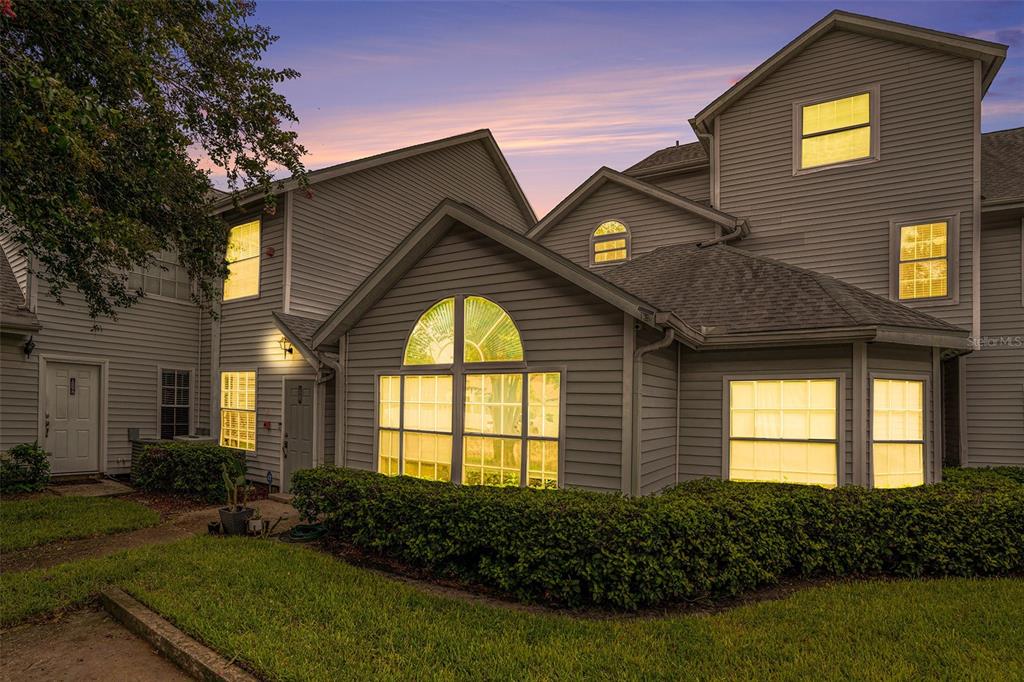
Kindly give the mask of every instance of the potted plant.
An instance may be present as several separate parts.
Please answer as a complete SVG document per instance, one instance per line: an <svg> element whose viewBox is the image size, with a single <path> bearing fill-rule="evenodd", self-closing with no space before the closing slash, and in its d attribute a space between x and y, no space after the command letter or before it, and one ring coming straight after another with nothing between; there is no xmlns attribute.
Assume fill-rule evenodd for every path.
<svg viewBox="0 0 1024 682"><path fill-rule="evenodd" d="M221 526L225 535L246 535L248 528L248 522L256 509L246 506L250 488L243 473L236 478L232 478L227 470L226 466L222 466L222 474L226 490L227 505L219 510Z"/></svg>

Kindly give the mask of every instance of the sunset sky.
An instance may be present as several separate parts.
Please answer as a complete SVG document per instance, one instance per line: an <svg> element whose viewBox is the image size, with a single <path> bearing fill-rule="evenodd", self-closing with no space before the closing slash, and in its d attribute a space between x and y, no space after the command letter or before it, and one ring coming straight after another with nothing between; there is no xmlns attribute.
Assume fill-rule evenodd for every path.
<svg viewBox="0 0 1024 682"><path fill-rule="evenodd" d="M270 66L296 68L303 76L282 88L300 117L300 141L311 151L305 162L312 169L486 126L492 130L540 217L600 166L623 169L656 149L695 139L686 120L751 69L838 5L812 2L766 3L628 3L324 2L258 0L255 17L281 37L265 59ZM838 4L841 9L1010 44L1009 57L983 103L983 131L1024 125L1024 3L887 2Z"/></svg>

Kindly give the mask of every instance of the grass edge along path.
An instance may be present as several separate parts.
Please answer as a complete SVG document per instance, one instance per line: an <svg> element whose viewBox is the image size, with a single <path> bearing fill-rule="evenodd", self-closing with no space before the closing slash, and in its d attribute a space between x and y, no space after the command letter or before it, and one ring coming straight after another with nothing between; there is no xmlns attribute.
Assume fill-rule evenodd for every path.
<svg viewBox="0 0 1024 682"><path fill-rule="evenodd" d="M160 513L138 503L109 497L44 496L27 499L0 501L0 552L13 552L57 541L87 538L129 531L157 525L160 521Z"/></svg>
<svg viewBox="0 0 1024 682"><path fill-rule="evenodd" d="M1024 679L1024 579L957 579L853 582L807 589L781 600L750 604L712 615L684 614L659 618L582 619L557 613L540 614L440 595L349 565L310 549L276 542L198 537L172 544L134 549L107 557L65 564L48 570L1 575L0 621L5 625L88 601L103 586L115 583L191 635L268 679L576 679L595 676L631 679L773 679L854 677L859 679L978 678Z"/></svg>

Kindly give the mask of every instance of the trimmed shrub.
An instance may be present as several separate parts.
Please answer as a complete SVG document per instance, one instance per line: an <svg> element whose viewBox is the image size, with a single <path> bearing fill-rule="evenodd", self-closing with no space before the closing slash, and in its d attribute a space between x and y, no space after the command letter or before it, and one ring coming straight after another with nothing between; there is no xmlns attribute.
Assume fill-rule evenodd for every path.
<svg viewBox="0 0 1024 682"><path fill-rule="evenodd" d="M943 483L979 490L1013 487L1017 485L1024 485L1024 467L1003 466L1002 467L967 468L951 467L943 469Z"/></svg>
<svg viewBox="0 0 1024 682"><path fill-rule="evenodd" d="M50 464L47 452L36 443L19 444L13 447L0 458L0 492L6 494L36 492L44 489L49 482L50 474Z"/></svg>
<svg viewBox="0 0 1024 682"><path fill-rule="evenodd" d="M683 601L719 599L775 583L784 577L857 576L982 576L1024 571L1024 486L982 490L961 482L898 490L868 490L851 486L832 490L798 485L735 483L707 480L684 483L658 496L638 498L580 491L461 486L333 468L297 471L292 478L295 505L305 519L322 518L332 533L362 549L396 559L441 577L487 586L520 600L578 607L594 605L626 609Z"/></svg>
<svg viewBox="0 0 1024 682"><path fill-rule="evenodd" d="M246 474L245 452L209 443L194 443L170 441L147 445L132 461L132 483L144 491L169 492L197 498L213 503L226 501L226 491L222 467L226 467L232 479Z"/></svg>

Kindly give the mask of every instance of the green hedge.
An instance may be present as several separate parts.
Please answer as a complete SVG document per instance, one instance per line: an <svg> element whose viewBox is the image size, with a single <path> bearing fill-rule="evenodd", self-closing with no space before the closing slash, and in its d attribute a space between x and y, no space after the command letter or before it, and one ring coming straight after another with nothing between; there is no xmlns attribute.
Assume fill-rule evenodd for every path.
<svg viewBox="0 0 1024 682"><path fill-rule="evenodd" d="M43 490L49 482L50 476L50 465L48 453L36 443L18 444L0 456L0 493L6 494L36 492Z"/></svg>
<svg viewBox="0 0 1024 682"><path fill-rule="evenodd" d="M848 487L832 490L806 486L732 483L708 480L685 483L657 496L631 499L614 495L576 491L461 486L331 468L298 471L292 478L295 505L305 519L322 518L332 533L360 547L444 577L487 586L522 601L575 606L597 605L625 609L683 601L724 598L779 581L783 576L981 576L1024 572L1024 485L993 486L990 473L978 484L965 475L953 483L890 491Z"/></svg>
<svg viewBox="0 0 1024 682"><path fill-rule="evenodd" d="M132 466L132 483L142 490L174 493L198 498L210 502L225 503L226 497L222 468L225 464L232 478L245 474L246 468L244 452L209 443L193 443L168 441L145 446L140 454L133 457Z"/></svg>

